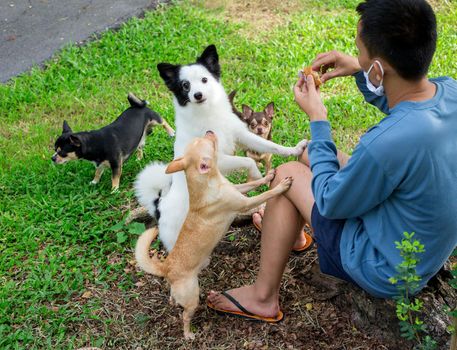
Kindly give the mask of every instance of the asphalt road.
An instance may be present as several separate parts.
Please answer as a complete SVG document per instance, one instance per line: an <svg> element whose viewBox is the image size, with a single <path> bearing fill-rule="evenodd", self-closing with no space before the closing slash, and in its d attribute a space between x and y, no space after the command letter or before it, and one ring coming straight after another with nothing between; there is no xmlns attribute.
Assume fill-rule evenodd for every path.
<svg viewBox="0 0 457 350"><path fill-rule="evenodd" d="M81 43L93 35L118 26L130 17L142 15L145 10L154 8L158 3L167 1L159 0L0 0L0 82L4 82L36 65L40 65L49 58L64 45L70 42Z"/></svg>

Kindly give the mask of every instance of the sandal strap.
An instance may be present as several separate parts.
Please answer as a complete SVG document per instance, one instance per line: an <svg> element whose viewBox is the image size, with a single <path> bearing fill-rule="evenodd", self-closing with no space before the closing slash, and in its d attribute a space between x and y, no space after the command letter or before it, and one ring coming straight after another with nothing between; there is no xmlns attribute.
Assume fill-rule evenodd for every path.
<svg viewBox="0 0 457 350"><path fill-rule="evenodd" d="M255 316L256 315L252 313L247 310L233 297L225 291L222 291L221 294L223 295L237 307L244 313L251 316Z"/></svg>

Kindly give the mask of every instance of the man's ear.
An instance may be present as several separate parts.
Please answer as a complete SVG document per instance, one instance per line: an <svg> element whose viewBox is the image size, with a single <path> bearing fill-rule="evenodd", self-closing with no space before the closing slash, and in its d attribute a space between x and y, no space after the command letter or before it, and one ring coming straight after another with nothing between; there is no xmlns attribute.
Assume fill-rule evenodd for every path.
<svg viewBox="0 0 457 350"><path fill-rule="evenodd" d="M242 107L242 108L244 119L248 119L252 117L253 111L249 106L243 104Z"/></svg>
<svg viewBox="0 0 457 350"><path fill-rule="evenodd" d="M66 120L63 121L62 134L70 132L72 132L72 130L69 126Z"/></svg>
<svg viewBox="0 0 457 350"><path fill-rule="evenodd" d="M266 107L264 111L264 112L267 116L268 117L271 119L273 119L274 113L274 102L270 102Z"/></svg>
<svg viewBox="0 0 457 350"><path fill-rule="evenodd" d="M178 80L179 71L180 67L179 65L174 65L167 63L159 63L157 66L158 72L159 70L160 75L169 89L172 89L174 82Z"/></svg>
<svg viewBox="0 0 457 350"><path fill-rule="evenodd" d="M207 157L203 157L200 161L198 170L200 174L204 174L208 173L211 169L211 158Z"/></svg>
<svg viewBox="0 0 457 350"><path fill-rule="evenodd" d="M77 147L81 147L82 143L81 137L79 135L73 134L72 133L69 138L72 145L76 146Z"/></svg>
<svg viewBox="0 0 457 350"><path fill-rule="evenodd" d="M221 72L220 70L219 59L217 51L215 45L209 45L203 52L200 57L197 58L197 63L201 64L207 68L209 72L213 74L213 76L215 76L217 80L219 80Z"/></svg>
<svg viewBox="0 0 457 350"><path fill-rule="evenodd" d="M170 162L165 171L166 174L174 173L179 171L183 171L185 169L186 165L185 160L183 157L178 157L180 158L175 159L171 162Z"/></svg>

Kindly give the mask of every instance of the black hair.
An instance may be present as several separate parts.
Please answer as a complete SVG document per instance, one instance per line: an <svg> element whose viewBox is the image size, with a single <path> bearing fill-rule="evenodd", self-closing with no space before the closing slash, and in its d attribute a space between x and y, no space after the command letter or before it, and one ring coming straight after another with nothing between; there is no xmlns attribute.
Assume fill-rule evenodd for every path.
<svg viewBox="0 0 457 350"><path fill-rule="evenodd" d="M426 75L435 51L437 38L436 18L432 8L425 0L366 0L358 5L356 9L360 16L361 26L360 38L366 47L371 57L379 56L387 61L397 72L403 78L409 80L418 80Z"/></svg>

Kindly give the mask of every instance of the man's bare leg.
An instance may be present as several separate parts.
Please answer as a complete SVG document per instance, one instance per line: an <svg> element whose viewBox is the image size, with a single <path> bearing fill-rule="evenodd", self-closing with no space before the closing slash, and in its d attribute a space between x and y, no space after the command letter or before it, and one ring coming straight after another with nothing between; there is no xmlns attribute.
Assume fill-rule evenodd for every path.
<svg viewBox="0 0 457 350"><path fill-rule="evenodd" d="M301 247L303 247L306 242L306 238L302 229L299 233L292 249L298 249ZM341 168L345 166L349 160L350 156L339 150L337 150L337 157ZM263 210L260 210L252 215L253 221L257 227L262 227L262 222L264 214ZM310 166L308 155L308 149L305 150L301 157L299 161L304 164L308 167ZM306 222L310 225L312 223Z"/></svg>
<svg viewBox="0 0 457 350"><path fill-rule="evenodd" d="M305 235L304 227L302 227L302 228L299 232L295 242L292 249L294 250L301 249L306 243L307 239ZM258 211L252 214L252 218L253 222L256 226L258 228L262 231L262 222L264 215L264 208L260 208ZM310 225L310 222L306 224Z"/></svg>
<svg viewBox="0 0 457 350"><path fill-rule="evenodd" d="M272 182L272 187L276 186L284 177L292 176L294 181L289 191L268 201L266 206L261 239L261 246L260 267L256 282L252 285L230 290L229 294L236 299L250 312L267 317L277 315L279 308L279 290L282 277L291 250L298 235L302 230L305 221L311 222L311 211L314 203L314 199L311 189L311 171L304 164L297 162L290 162L277 168L275 178ZM240 311L220 293L211 291L208 296L208 300L217 308L227 310Z"/></svg>

